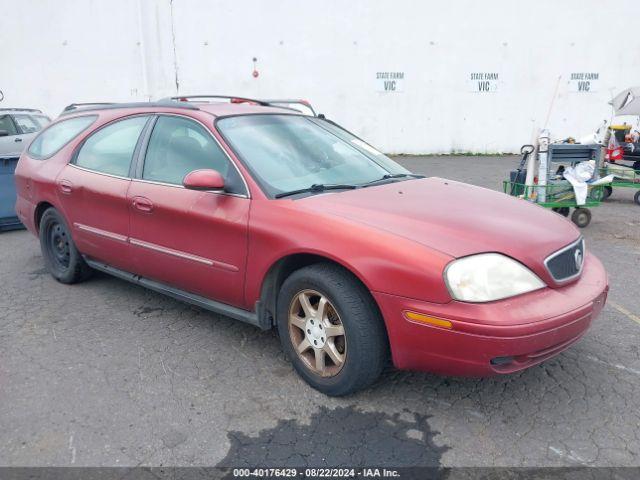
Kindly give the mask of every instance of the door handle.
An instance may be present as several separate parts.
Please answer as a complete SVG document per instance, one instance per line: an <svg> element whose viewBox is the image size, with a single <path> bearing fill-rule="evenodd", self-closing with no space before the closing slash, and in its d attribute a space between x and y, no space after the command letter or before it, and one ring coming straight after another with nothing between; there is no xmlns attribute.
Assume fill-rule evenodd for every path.
<svg viewBox="0 0 640 480"><path fill-rule="evenodd" d="M14 142L18 143L16 142L21 142L23 141L22 138L18 138L20 137L16 138L15 137Z"/></svg>
<svg viewBox="0 0 640 480"><path fill-rule="evenodd" d="M72 193L73 191L73 184L67 180L61 180L59 183L59 188L61 192L62 193L68 195Z"/></svg>
<svg viewBox="0 0 640 480"><path fill-rule="evenodd" d="M132 204L134 208L145 213L151 213L154 207L153 203L149 199L142 197L133 197Z"/></svg>

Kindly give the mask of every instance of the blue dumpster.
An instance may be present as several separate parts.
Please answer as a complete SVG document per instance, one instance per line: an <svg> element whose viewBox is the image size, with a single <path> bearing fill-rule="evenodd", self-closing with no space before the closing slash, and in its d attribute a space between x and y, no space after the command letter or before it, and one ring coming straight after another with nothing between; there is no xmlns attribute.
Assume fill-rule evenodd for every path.
<svg viewBox="0 0 640 480"><path fill-rule="evenodd" d="M0 231L24 228L15 213L16 191L14 177L15 169L18 161L18 157L4 157L0 159Z"/></svg>

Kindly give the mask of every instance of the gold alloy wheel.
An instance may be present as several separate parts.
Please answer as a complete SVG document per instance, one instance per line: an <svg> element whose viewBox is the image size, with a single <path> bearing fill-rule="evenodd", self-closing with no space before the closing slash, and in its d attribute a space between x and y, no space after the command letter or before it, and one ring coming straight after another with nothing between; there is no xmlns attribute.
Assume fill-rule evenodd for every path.
<svg viewBox="0 0 640 480"><path fill-rule="evenodd" d="M323 294L313 290L303 290L294 296L289 308L288 327L290 338L297 355L312 372L323 377L331 377L337 375L343 367L346 357L346 338L343 324L335 308Z"/></svg>

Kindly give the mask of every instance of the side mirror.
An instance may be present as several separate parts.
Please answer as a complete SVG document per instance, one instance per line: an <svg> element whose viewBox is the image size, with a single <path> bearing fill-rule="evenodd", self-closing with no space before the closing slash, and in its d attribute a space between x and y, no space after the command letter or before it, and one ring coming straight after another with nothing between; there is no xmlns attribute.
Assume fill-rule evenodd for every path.
<svg viewBox="0 0 640 480"><path fill-rule="evenodd" d="M224 190L224 180L222 176L218 171L211 169L199 169L191 172L184 177L183 181L183 185L186 189L208 191L220 191Z"/></svg>
<svg viewBox="0 0 640 480"><path fill-rule="evenodd" d="M6 130L0 130L0 137L9 136L9 132Z"/></svg>

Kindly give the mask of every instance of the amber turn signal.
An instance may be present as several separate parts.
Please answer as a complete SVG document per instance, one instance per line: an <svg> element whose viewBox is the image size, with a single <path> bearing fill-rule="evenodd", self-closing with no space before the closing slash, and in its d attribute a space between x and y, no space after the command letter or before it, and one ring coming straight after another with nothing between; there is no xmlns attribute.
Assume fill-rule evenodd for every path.
<svg viewBox="0 0 640 480"><path fill-rule="evenodd" d="M419 313L408 311L404 311L405 318L411 321L435 326L445 328L452 329L452 324L450 321L442 319Z"/></svg>

